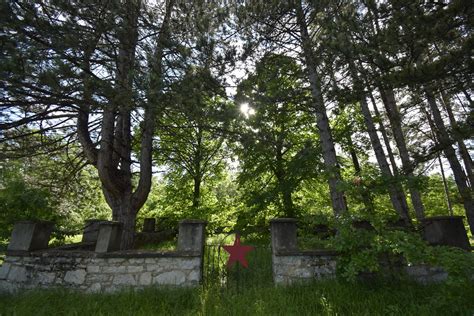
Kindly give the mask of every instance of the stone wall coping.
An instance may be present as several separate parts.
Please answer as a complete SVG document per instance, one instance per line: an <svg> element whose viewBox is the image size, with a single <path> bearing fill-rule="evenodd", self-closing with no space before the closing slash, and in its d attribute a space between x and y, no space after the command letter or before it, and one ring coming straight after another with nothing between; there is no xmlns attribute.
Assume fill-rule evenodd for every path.
<svg viewBox="0 0 474 316"><path fill-rule="evenodd" d="M298 220L294 218L275 218L270 220L270 223L296 223Z"/></svg>
<svg viewBox="0 0 474 316"><path fill-rule="evenodd" d="M35 224L46 224L51 225L56 224L52 221L40 220L22 220L20 221L16 221L15 224L18 223Z"/></svg>
<svg viewBox="0 0 474 316"><path fill-rule="evenodd" d="M62 250L48 249L49 250L29 251L19 251L11 250L6 252L6 256L19 257L54 257L77 258L148 258L171 257L200 257L201 255L199 252L185 251L119 251L107 253L97 253L93 251L77 250L66 251Z"/></svg>
<svg viewBox="0 0 474 316"><path fill-rule="evenodd" d="M455 215L457 216L437 216L429 217L422 219L423 222L427 222L435 220L440 220L457 219L462 219L465 217L463 216Z"/></svg>
<svg viewBox="0 0 474 316"><path fill-rule="evenodd" d="M157 252L143 251L116 251L118 252L101 253L97 253L96 256L98 258L147 258L170 257L201 257L201 253L194 251L164 251L160 252L156 251Z"/></svg>
<svg viewBox="0 0 474 316"><path fill-rule="evenodd" d="M209 222L204 220L198 219L185 219L178 222L181 224L203 224L205 225Z"/></svg>
<svg viewBox="0 0 474 316"><path fill-rule="evenodd" d="M122 226L123 224L117 221L104 221L99 223L99 226Z"/></svg>
<svg viewBox="0 0 474 316"><path fill-rule="evenodd" d="M277 256L312 256L316 257L321 256L336 256L340 255L340 253L334 250L328 249L318 249L314 250L281 250L274 253Z"/></svg>

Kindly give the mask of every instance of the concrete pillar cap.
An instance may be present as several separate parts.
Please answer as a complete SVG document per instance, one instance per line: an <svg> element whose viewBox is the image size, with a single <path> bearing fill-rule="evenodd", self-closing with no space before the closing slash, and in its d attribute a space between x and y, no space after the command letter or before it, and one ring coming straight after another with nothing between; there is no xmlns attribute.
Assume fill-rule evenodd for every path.
<svg viewBox="0 0 474 316"><path fill-rule="evenodd" d="M270 223L296 223L298 220L294 218L275 218L270 220Z"/></svg>
<svg viewBox="0 0 474 316"><path fill-rule="evenodd" d="M208 222L208 221L197 219L186 219L179 221L179 224L202 224L206 225Z"/></svg>

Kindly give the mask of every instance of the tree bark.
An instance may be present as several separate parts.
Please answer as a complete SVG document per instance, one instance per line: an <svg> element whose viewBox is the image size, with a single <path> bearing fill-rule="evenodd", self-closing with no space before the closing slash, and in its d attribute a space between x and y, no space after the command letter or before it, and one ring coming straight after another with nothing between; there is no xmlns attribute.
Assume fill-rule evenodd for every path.
<svg viewBox="0 0 474 316"><path fill-rule="evenodd" d="M458 140L458 144L460 155L463 160L465 169L468 176L469 183L471 188L472 188L474 184L473 163L472 159L466 146L463 140L460 136L458 132L459 127L455 119L451 105L449 100L445 93L441 92L441 100L444 107L447 113L449 118L450 124L455 135Z"/></svg>
<svg viewBox="0 0 474 316"><path fill-rule="evenodd" d="M357 154L353 144L351 136L349 134L348 138L349 146L349 151L353 164L356 176L361 177L362 172ZM363 189L361 194L362 196L362 200L366 209L368 213L373 214L375 211L373 203L373 200L369 192L365 189Z"/></svg>
<svg viewBox="0 0 474 316"><path fill-rule="evenodd" d="M361 109L367 129L376 158L383 176L387 177L391 183L388 189L391 202L395 210L403 221L408 225L411 225L411 221L405 195L401 186L393 177L392 173L386 159L385 154L376 130L365 96L360 100Z"/></svg>
<svg viewBox="0 0 474 316"><path fill-rule="evenodd" d="M390 142L387 132L384 125L383 124L383 119L379 111L378 110L377 104L372 93L369 94L373 106L374 108L375 117L377 120L379 129L377 130L381 133L384 143L389 159L392 169L393 176L398 177L399 173L395 158Z"/></svg>
<svg viewBox="0 0 474 316"><path fill-rule="evenodd" d="M305 15L302 7L301 0L293 2L296 13L297 23L300 33L303 56L305 60L313 99L313 109L316 115L316 121L320 136L320 140L322 148L324 163L329 174L329 186L332 205L335 215L341 215L347 211L347 206L345 201L344 194L340 189L339 186L342 181L341 177L334 144L328 118L325 107L320 84L317 72L317 66L312 47L311 39L309 35Z"/></svg>
<svg viewBox="0 0 474 316"><path fill-rule="evenodd" d="M400 156L404 173L408 179L408 186L410 193L411 199L415 212L416 217L420 222L424 217L424 208L419 191L412 184L414 179L413 170L414 169L411 161L409 155L401 125L401 118L397 106L394 93L392 89L379 87L380 93L389 119L393 134Z"/></svg>
<svg viewBox="0 0 474 316"><path fill-rule="evenodd" d="M198 209L200 205L200 198L201 192L200 194L201 185L201 181L200 177L194 177L193 182L193 193L192 208L194 209Z"/></svg>
<svg viewBox="0 0 474 316"><path fill-rule="evenodd" d="M441 114L439 110L433 93L429 88L425 88L425 92L430 110L433 116L433 120L436 127L435 132L440 143L444 148L445 155L450 165L460 194L463 200L463 203L471 232L474 234L474 202L472 198L472 192L467 183L467 178L456 155L455 151L451 144L451 140L449 135L446 130Z"/></svg>

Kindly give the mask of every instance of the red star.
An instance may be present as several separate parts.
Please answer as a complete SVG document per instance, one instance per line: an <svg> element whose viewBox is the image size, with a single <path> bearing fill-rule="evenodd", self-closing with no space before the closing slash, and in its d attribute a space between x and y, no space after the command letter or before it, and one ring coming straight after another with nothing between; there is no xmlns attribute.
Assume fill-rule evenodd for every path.
<svg viewBox="0 0 474 316"><path fill-rule="evenodd" d="M246 268L248 267L248 263L246 259L245 258L246 253L254 249L255 248L251 246L241 245L240 242L240 237L237 233L236 236L233 246L223 246L223 247L230 255L230 256L227 262L227 267L230 268L236 261L240 262L241 265Z"/></svg>

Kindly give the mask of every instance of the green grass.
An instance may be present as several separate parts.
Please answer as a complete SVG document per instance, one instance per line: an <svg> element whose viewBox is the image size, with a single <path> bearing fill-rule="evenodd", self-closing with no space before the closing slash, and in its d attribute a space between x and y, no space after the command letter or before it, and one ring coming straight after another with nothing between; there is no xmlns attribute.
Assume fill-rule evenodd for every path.
<svg viewBox="0 0 474 316"><path fill-rule="evenodd" d="M152 288L138 292L126 291L114 294L84 294L67 291L53 290L32 291L17 295L0 295L0 315L470 315L474 313L474 283L452 284L443 284L424 286L411 283L391 283L381 282L361 284L340 283L336 281L324 281L319 283L281 287L255 285L237 289L223 289L216 286L207 288L185 289L170 288L160 289Z"/></svg>

